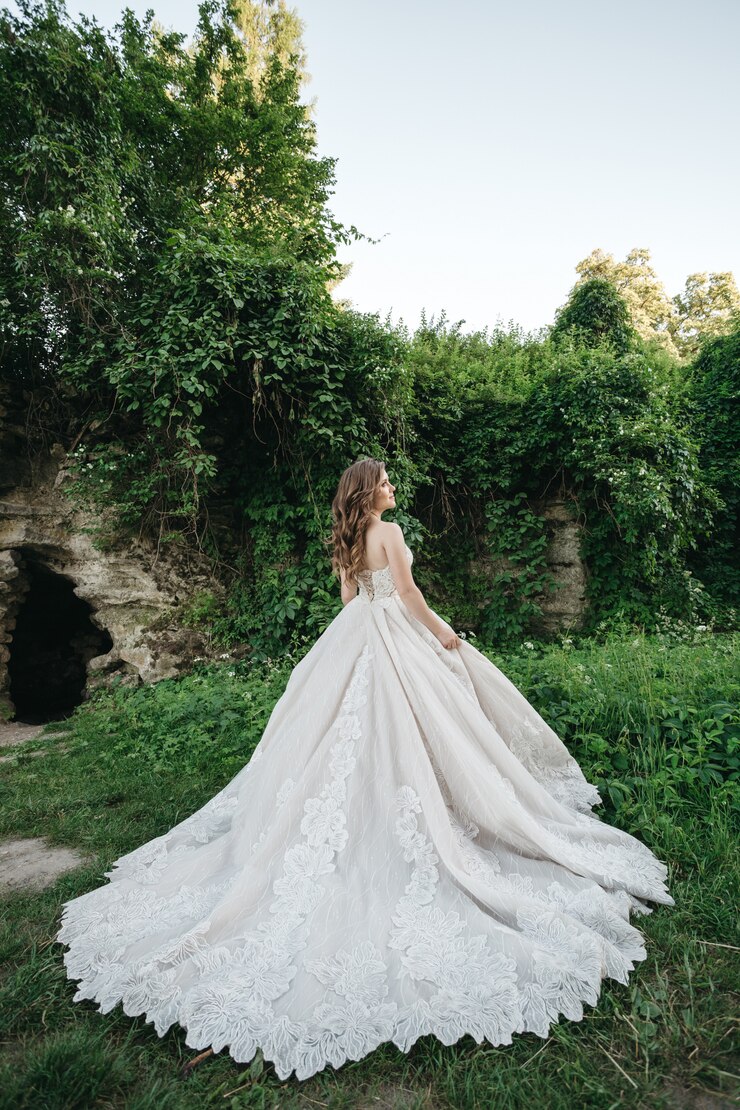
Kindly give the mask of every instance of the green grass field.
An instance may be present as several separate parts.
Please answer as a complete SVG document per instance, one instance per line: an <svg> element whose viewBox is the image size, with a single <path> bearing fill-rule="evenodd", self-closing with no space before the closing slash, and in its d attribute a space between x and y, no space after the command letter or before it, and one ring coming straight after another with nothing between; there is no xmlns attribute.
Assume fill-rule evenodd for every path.
<svg viewBox="0 0 740 1110"><path fill-rule="evenodd" d="M180 1027L161 1038L140 1018L100 1014L91 1003L73 1003L74 984L65 978L62 947L53 942L63 902L100 884L113 859L164 831L203 804L249 757L294 662L209 666L177 681L98 695L65 723L63 737L39 737L1 767L0 832L3 838L46 836L50 843L77 847L90 861L40 893L19 892L3 900L0 933L0 1107L16 1110L107 1107L131 1110L193 1110L208 1107L448 1107L545 1110L626 1107L713 1109L737 1104L738 1080L738 815L740 808L740 636L694 635L689 641L635 635L605 643L524 648L505 656L488 653L560 734L606 801L598 815L640 837L670 866L669 887L677 905L632 920L647 937L648 959L637 965L627 986L606 980L597 1007L587 1007L583 1022L559 1021L546 1041L527 1033L502 1048L464 1038L450 1048L427 1036L405 1054L388 1044L361 1061L319 1073L308 1081L281 1081L259 1055L251 1065L239 1066L225 1052L196 1063Z"/></svg>

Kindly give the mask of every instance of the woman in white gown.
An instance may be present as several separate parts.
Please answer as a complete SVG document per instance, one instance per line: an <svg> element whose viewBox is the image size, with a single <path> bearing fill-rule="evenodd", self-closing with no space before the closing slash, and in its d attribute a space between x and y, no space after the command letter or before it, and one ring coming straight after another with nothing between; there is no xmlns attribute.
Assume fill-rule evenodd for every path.
<svg viewBox="0 0 740 1110"><path fill-rule="evenodd" d="M428 1033L450 1046L465 1034L499 1045L526 1031L544 1038L561 1014L580 1021L584 1003L596 1004L605 976L622 982L646 954L642 934L630 924L630 912L650 913L646 900L673 905L665 883L667 867L637 838L603 823L590 809L601 800L561 741L506 676L428 607L411 574L412 555L398 526L380 519L396 502L383 462L363 458L344 471L333 504L334 570L341 575L343 608L294 669L249 763L202 810L114 863L106 884L66 903L60 931L68 977L79 981L75 1000L93 999L105 1013L121 1002L127 1015L144 1015L161 1036L175 1022L186 1028L189 1047L229 1051L236 1061L249 1062L259 1048L281 1079L309 1077L329 1064L336 1068L391 1040L403 1052Z"/></svg>

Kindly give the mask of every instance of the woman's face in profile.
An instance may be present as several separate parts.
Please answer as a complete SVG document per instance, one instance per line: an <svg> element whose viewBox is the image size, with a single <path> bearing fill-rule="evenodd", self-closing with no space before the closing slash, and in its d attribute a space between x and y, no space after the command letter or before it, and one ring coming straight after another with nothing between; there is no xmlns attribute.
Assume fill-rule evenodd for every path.
<svg viewBox="0 0 740 1110"><path fill-rule="evenodd" d="M384 468L376 494L374 507L379 513L395 507L395 487L391 482Z"/></svg>

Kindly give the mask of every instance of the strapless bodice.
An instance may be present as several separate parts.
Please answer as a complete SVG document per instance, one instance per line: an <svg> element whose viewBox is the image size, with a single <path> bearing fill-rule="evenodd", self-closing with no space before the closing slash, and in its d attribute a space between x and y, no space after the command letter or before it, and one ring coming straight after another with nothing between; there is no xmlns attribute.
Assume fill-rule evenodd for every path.
<svg viewBox="0 0 740 1110"><path fill-rule="evenodd" d="M389 566L375 570L365 570L359 572L357 578L359 591L358 595L364 602L377 602L391 597L396 591L396 585ZM413 554L408 545L404 545L409 565L413 563Z"/></svg>

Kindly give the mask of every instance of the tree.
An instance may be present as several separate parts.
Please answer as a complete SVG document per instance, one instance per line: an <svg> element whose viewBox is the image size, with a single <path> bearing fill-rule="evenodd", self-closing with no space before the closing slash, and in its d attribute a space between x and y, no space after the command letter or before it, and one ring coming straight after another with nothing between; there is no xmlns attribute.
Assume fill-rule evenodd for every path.
<svg viewBox="0 0 740 1110"><path fill-rule="evenodd" d="M4 342L4 371L13 363L21 373L51 372L79 354L81 340L105 344L128 331L127 317L166 254L174 229L197 236L204 225L226 227L235 244L324 268L327 283L340 274L335 247L357 233L336 223L327 205L334 181L334 159L317 157L315 129L300 101L298 73L275 62L264 71L258 99L248 72L252 59L233 27L230 7L212 0L202 4L193 49L185 49L183 34L161 32L150 16L141 23L127 10L113 36L85 17L72 24L61 0L41 4L20 0L18 17L7 11L0 17L0 196L0 337Z"/></svg>
<svg viewBox="0 0 740 1110"><path fill-rule="evenodd" d="M731 272L693 274L687 278L684 291L670 299L650 263L650 253L645 247L631 250L624 261L616 261L612 255L598 248L576 265L576 270L580 276L577 285L595 278L603 278L611 282L626 301L634 329L643 338L657 340L675 359L690 359L697 353L702 341L731 333L740 314L740 293Z"/></svg>
<svg viewBox="0 0 740 1110"><path fill-rule="evenodd" d="M684 291L673 298L678 318L673 326L674 343L683 357L693 357L698 351L702 340L716 338L729 333L738 323L740 316L740 294L732 272L716 273L696 273L687 277Z"/></svg>
<svg viewBox="0 0 740 1110"><path fill-rule="evenodd" d="M625 300L617 291L612 282L602 277L596 277L575 286L566 305L559 313L552 331L552 338L557 341L566 334L575 334L588 346L594 346L607 341L621 354L626 352L632 344L635 334L630 322L630 314Z"/></svg>
<svg viewBox="0 0 740 1110"><path fill-rule="evenodd" d="M580 278L577 285L598 277L610 282L627 303L633 327L643 339L655 339L675 357L680 354L673 341L672 328L676 310L650 263L650 252L644 248L637 248L630 251L624 261L619 262L610 254L598 248L575 266Z"/></svg>
<svg viewBox="0 0 740 1110"><path fill-rule="evenodd" d="M699 574L716 596L740 610L740 565L738 561L740 546L740 326L733 333L706 341L691 367L691 411L694 433L701 447L700 461L705 475L721 498L721 506L715 517L709 541L698 550L694 559Z"/></svg>
<svg viewBox="0 0 740 1110"><path fill-rule="evenodd" d="M301 86L311 80L306 68L307 59L302 37L305 25L295 10L287 7L284 0L234 0L235 25L247 49L247 73L258 96L273 60L277 60L282 67L295 69Z"/></svg>
<svg viewBox="0 0 740 1110"><path fill-rule="evenodd" d="M271 56L257 94L248 69L253 60L233 23L233 8L217 0L204 0L192 49L181 34L161 31L150 12L142 23L127 9L113 35L85 17L72 23L61 0L19 0L19 14L0 14L0 270L0 375L20 390L46 389L57 409L76 394L109 434L141 447L137 479L160 514L187 502L191 519L216 466L206 443L207 419L231 376L260 404L295 386L328 356L332 314L327 285L341 273L336 246L359 234L337 223L327 205L334 181L334 159L317 157L315 128L300 100L298 72ZM60 420L74 440L79 426Z"/></svg>

